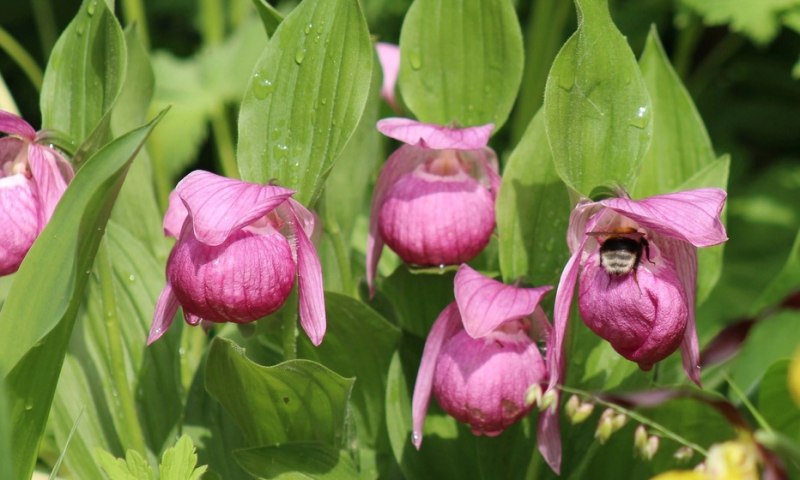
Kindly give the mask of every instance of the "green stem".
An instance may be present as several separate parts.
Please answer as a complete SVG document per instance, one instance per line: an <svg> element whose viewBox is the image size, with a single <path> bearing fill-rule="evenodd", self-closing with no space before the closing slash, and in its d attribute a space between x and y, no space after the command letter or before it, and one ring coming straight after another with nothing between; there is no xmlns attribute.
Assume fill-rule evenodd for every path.
<svg viewBox="0 0 800 480"><path fill-rule="evenodd" d="M737 396L739 397L745 407L753 416L758 423L760 427L771 434L775 433L774 432L770 425L752 404L744 393L735 382L731 379L727 373L723 373L723 377Z"/></svg>
<svg viewBox="0 0 800 480"><path fill-rule="evenodd" d="M213 45L221 43L224 39L225 29L225 13L222 3L218 0L201 0L200 8L201 26L201 31L206 45Z"/></svg>
<svg viewBox="0 0 800 480"><path fill-rule="evenodd" d="M694 98L698 97L717 75L720 69L745 43L745 38L737 34L729 33L716 45L694 72L690 79L689 88Z"/></svg>
<svg viewBox="0 0 800 480"><path fill-rule="evenodd" d="M608 407L631 418L655 431L659 432L662 437L670 439L680 444L688 447L705 456L708 454L707 450L695 443L690 441L662 425L634 411L621 406L601 399L590 393L585 391L564 386L559 387L564 392L576 394L588 399L594 403Z"/></svg>
<svg viewBox="0 0 800 480"><path fill-rule="evenodd" d="M238 167L236 161L235 148L233 142L233 137L227 117L225 113L225 105L220 103L211 115L211 126L215 140L215 144L219 158L221 170L224 176L231 178L239 178Z"/></svg>
<svg viewBox="0 0 800 480"><path fill-rule="evenodd" d="M106 238L100 244L96 259L98 267L102 299L104 321L107 337L107 342L112 382L112 388L118 401L119 409L114 409L116 417L120 422L121 433L120 438L124 449L133 449L146 456L147 452L143 434L138 419L133 395L128 383L121 332L117 311L112 268L106 245Z"/></svg>
<svg viewBox="0 0 800 480"><path fill-rule="evenodd" d="M141 35L141 40L146 50L149 49L149 32L147 24L147 19L144 5L142 0L123 0L122 3L123 13L128 25L135 23Z"/></svg>
<svg viewBox="0 0 800 480"><path fill-rule="evenodd" d="M0 48L8 54L11 58L22 70L37 90L38 93L41 89L43 78L43 72L31 55L25 50L23 46L16 41L7 31L0 27Z"/></svg>
<svg viewBox="0 0 800 480"><path fill-rule="evenodd" d="M697 43L703 31L703 25L699 18L695 15L690 14L688 23L683 29L679 30L675 43L675 52L673 56L673 64L676 72L681 79L686 79Z"/></svg>
<svg viewBox="0 0 800 480"><path fill-rule="evenodd" d="M33 0L32 3L33 14L44 58L48 58L58 36L58 32L53 13L53 8L50 0Z"/></svg>
<svg viewBox="0 0 800 480"><path fill-rule="evenodd" d="M325 230L328 234L332 242L340 274L342 285L342 290L350 295L356 295L352 282L352 273L351 269L349 251L337 220L335 216L325 203L323 210Z"/></svg>
<svg viewBox="0 0 800 480"><path fill-rule="evenodd" d="M282 317L282 332L283 354L284 360L292 360L297 358L297 323L298 319L297 304L298 299L297 294L297 287L295 287L292 292L287 298L281 311Z"/></svg>

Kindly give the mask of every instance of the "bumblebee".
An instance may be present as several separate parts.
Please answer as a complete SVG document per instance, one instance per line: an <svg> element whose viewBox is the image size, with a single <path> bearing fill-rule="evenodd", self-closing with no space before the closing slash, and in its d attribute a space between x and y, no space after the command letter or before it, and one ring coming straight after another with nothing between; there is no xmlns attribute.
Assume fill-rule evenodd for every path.
<svg viewBox="0 0 800 480"><path fill-rule="evenodd" d="M600 246L599 251L600 265L609 275L618 277L633 272L634 276L637 268L641 263L643 254L650 260L649 244L644 234L627 227L603 232L590 232L589 235L599 237Z"/></svg>

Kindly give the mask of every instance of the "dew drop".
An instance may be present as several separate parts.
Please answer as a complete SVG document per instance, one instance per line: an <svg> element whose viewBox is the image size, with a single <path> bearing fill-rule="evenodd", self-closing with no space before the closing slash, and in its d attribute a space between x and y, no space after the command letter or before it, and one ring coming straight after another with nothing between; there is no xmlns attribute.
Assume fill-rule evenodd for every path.
<svg viewBox="0 0 800 480"><path fill-rule="evenodd" d="M33 409L33 405L29 404L26 404L28 405L24 405L26 406L24 407L26 411L31 411Z"/></svg>
<svg viewBox="0 0 800 480"><path fill-rule="evenodd" d="M327 101L327 98L323 97L321 100L322 105L326 105Z"/></svg>
<svg viewBox="0 0 800 480"><path fill-rule="evenodd" d="M76 32L78 36L82 36L84 32L84 25L81 23L79 23L76 28Z"/></svg>
<svg viewBox="0 0 800 480"><path fill-rule="evenodd" d="M96 9L96 4L97 4L96 0L93 0L87 7L87 12L89 16L91 16L95 13Z"/></svg>
<svg viewBox="0 0 800 480"><path fill-rule="evenodd" d="M417 431L413 431L411 437L412 442L416 447L420 443L422 438L421 433Z"/></svg>
<svg viewBox="0 0 800 480"><path fill-rule="evenodd" d="M302 64L303 61L305 57L306 52L305 48L298 49L295 55L295 61L298 65Z"/></svg>
<svg viewBox="0 0 800 480"><path fill-rule="evenodd" d="M304 30L305 34L309 34L311 31L313 27L313 25L314 24L310 23L308 24L307 24Z"/></svg>
<svg viewBox="0 0 800 480"><path fill-rule="evenodd" d="M422 60L419 52L417 51L412 51L409 57L410 62L413 69L418 70L422 67Z"/></svg>
<svg viewBox="0 0 800 480"><path fill-rule="evenodd" d="M134 282L136 279L135 275L131 274L130 274L128 278L128 279L130 282Z"/></svg>
<svg viewBox="0 0 800 480"><path fill-rule="evenodd" d="M631 120L631 125L639 129L645 129L648 123L649 117L647 107L643 106L639 106L637 110L635 116Z"/></svg>
<svg viewBox="0 0 800 480"><path fill-rule="evenodd" d="M255 73L253 81L253 91L256 98L260 99L264 99L272 93L274 87L272 81L260 73Z"/></svg>
<svg viewBox="0 0 800 480"><path fill-rule="evenodd" d="M279 144L278 143L277 148L282 151L286 151L288 150L288 146L284 144Z"/></svg>
<svg viewBox="0 0 800 480"><path fill-rule="evenodd" d="M86 270L85 273L87 275L89 275L91 272L91 270Z"/></svg>

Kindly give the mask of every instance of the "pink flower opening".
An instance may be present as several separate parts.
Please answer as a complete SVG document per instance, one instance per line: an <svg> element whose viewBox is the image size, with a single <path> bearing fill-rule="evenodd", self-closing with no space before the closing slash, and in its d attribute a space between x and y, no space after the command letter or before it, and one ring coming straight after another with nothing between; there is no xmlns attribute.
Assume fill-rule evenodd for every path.
<svg viewBox="0 0 800 480"><path fill-rule="evenodd" d="M549 349L553 340L551 325L539 304L542 298L553 287L523 288L507 285L486 277L466 265L462 265L456 274L454 288L456 300L447 306L435 321L426 341L415 385L412 402L412 442L417 449L421 447L423 427L431 394L435 396L443 410L458 420L469 425L475 435L496 436L529 413L535 405L526 401L529 388L546 385L550 375L549 366L542 357L537 342L545 343ZM553 469L559 471L561 454L560 435L557 414L553 406L540 414L538 439L540 451Z"/></svg>
<svg viewBox="0 0 800 480"><path fill-rule="evenodd" d="M488 244L495 227L495 200L500 183L496 153L487 144L493 128L493 124L459 129L427 124L401 118L390 118L379 121L377 127L384 135L406 143L392 154L380 173L373 194L367 250L367 281L372 294L378 262L385 243L407 263L419 266L455 265L471 260Z"/></svg>
<svg viewBox="0 0 800 480"><path fill-rule="evenodd" d="M0 139L0 223L3 227L0 231L0 276L16 272L33 243L49 221L60 199L74 175L73 168L55 148L36 143L37 133L32 126L19 117L6 111L0 111L0 132L9 135Z"/></svg>
<svg viewBox="0 0 800 480"><path fill-rule="evenodd" d="M297 278L300 324L315 346L321 343L326 327L321 267L316 250L310 239L314 228L314 216L300 204L289 197L295 192L278 186L254 184L226 178L205 171L194 171L181 180L170 196L170 204L164 220L164 233L177 239L167 263L167 283L158 300L147 344L151 344L163 335L171 324L179 306L183 309L186 322L194 326L202 321L248 323L275 312L284 304Z"/></svg>
<svg viewBox="0 0 800 480"><path fill-rule="evenodd" d="M571 214L567 240L572 255L564 269L558 286L554 311L555 348L548 352L548 361L556 366L547 388L557 388L564 376L564 339L575 290L578 284L578 307L584 322L591 330L610 343L616 351L646 371L680 347L686 373L693 382L700 384L699 350L696 331L695 300L697 269L697 248L715 245L727 241L727 235L719 217L726 198L726 192L720 189L706 188L650 197L640 200L625 198L611 198L595 202L584 200L577 205Z"/></svg>

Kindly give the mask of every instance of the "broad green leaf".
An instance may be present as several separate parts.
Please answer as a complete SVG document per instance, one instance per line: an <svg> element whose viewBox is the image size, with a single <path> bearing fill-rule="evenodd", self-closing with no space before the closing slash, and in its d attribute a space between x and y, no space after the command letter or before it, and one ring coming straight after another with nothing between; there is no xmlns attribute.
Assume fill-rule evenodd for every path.
<svg viewBox="0 0 800 480"><path fill-rule="evenodd" d="M125 40L121 27L104 1L84 0L78 12L53 47L45 73L40 98L43 128L63 131L80 143L92 133L114 104L125 80L126 58ZM107 139L108 131L96 133L100 139Z"/></svg>
<svg viewBox="0 0 800 480"><path fill-rule="evenodd" d="M769 42L778 34L781 24L781 16L793 9L800 8L800 0L682 0L683 4L689 7L702 16L707 25L719 25L728 24L731 30L745 34L757 43L762 44Z"/></svg>
<svg viewBox="0 0 800 480"><path fill-rule="evenodd" d="M741 351L730 364L730 375L733 381L749 394L758 384L765 372L775 361L792 358L791 357L800 341L800 332L797 327L800 317L800 312L785 310L765 318L753 326Z"/></svg>
<svg viewBox="0 0 800 480"><path fill-rule="evenodd" d="M266 34L271 37L284 18L282 14L265 0L252 0L252 2L260 16Z"/></svg>
<svg viewBox="0 0 800 480"><path fill-rule="evenodd" d="M652 108L646 85L632 52L625 38L616 28L609 14L607 0L577 0L579 28L562 48L552 66L545 90L544 108L546 129L557 172L568 186L587 197L595 187L621 185L628 188L635 183L637 173L648 147L652 130Z"/></svg>
<svg viewBox="0 0 800 480"><path fill-rule="evenodd" d="M773 428L787 435L796 442L800 442L800 409L793 400L788 388L789 368L790 360L779 360L772 364L766 371L759 387L757 408L768 424Z"/></svg>
<svg viewBox="0 0 800 480"><path fill-rule="evenodd" d="M298 346L298 355L303 358L316 361L325 365L343 376L356 378L351 397L357 422L357 432L364 446L375 446L384 421L384 398L386 387L386 375L391 357L399 340L400 331L363 303L350 297L334 293L326 293L325 299L328 327L323 343L315 348L305 336Z"/></svg>
<svg viewBox="0 0 800 480"><path fill-rule="evenodd" d="M521 278L534 285L556 285L569 255L563 236L567 229L570 212L570 202L566 188L556 173L546 135L542 110L532 120L522 138L508 159L503 174L503 181L497 201L497 225L499 240L500 269L505 282L510 283Z"/></svg>
<svg viewBox="0 0 800 480"><path fill-rule="evenodd" d="M392 275L378 284L378 290L381 297L385 297L389 303L384 309L378 303L375 307L388 318L393 319L401 328L422 338L426 337L434 321L445 307L454 300L453 287L454 270L441 273L414 273L405 266L399 266Z"/></svg>
<svg viewBox="0 0 800 480"><path fill-rule="evenodd" d="M5 478L13 478L14 465L13 460L11 443L12 437L11 438L12 431L11 424L8 420L10 417L10 411L8 403L8 398L6 386L4 382L0 382L0 420L0 437L0 477ZM5 373L0 370L0 377L5 377Z"/></svg>
<svg viewBox="0 0 800 480"><path fill-rule="evenodd" d="M0 325L6 334L0 338L0 349L5 353L0 360L0 370L9 372L5 380L9 392L14 436L15 477L28 478L32 471L36 455L36 448L43 432L67 346L95 254L102 236L102 232L130 163L158 119L133 131L107 145L90 158L68 187L52 218L27 255L14 280L7 300L0 314ZM32 375L36 376L37 382L29 381Z"/></svg>
<svg viewBox="0 0 800 480"><path fill-rule="evenodd" d="M156 476L153 471L147 460L134 450L129 450L126 455L125 459L115 457L109 453L101 449L95 450L95 456L98 462L110 480L156 480Z"/></svg>
<svg viewBox="0 0 800 480"><path fill-rule="evenodd" d="M216 337L211 344L206 365L206 387L209 393L222 404L243 432L250 446L255 446L296 441L316 441L337 447L341 445L348 401L354 380L341 377L319 364L306 360L293 360L271 367L258 365L247 358L243 350L231 341Z"/></svg>
<svg viewBox="0 0 800 480"><path fill-rule="evenodd" d="M466 126L494 123L498 130L506 121L519 89L524 61L521 29L512 2L508 0L415 0L405 17L400 37L401 63L398 82L404 101L420 121L444 125L455 124Z"/></svg>
<svg viewBox="0 0 800 480"><path fill-rule="evenodd" d="M295 442L285 444L235 451L235 458L248 472L260 478L281 479L294 479L298 478L326 480L351 480L359 477L358 471L348 453L328 445L320 443L304 443Z"/></svg>
<svg viewBox="0 0 800 480"><path fill-rule="evenodd" d="M761 293L751 309L751 313L754 317L769 307L780 304L786 297L800 289L800 232L798 232L791 251L782 269L771 281Z"/></svg>
<svg viewBox="0 0 800 480"><path fill-rule="evenodd" d="M160 466L160 480L199 480L207 468L206 466L196 467L197 463L197 457L194 444L188 435L183 435L175 444L164 452Z"/></svg>
<svg viewBox="0 0 800 480"><path fill-rule="evenodd" d="M670 192L708 165L716 160L710 139L700 116L690 96L672 67L660 41L654 25L650 31L640 62L641 69L652 101L653 121L653 137L642 165L638 180L631 194L635 198L641 198ZM726 188L727 181L720 186L717 179L712 179L714 183L706 186L718 186Z"/></svg>
<svg viewBox="0 0 800 480"><path fill-rule="evenodd" d="M237 159L243 180L261 183L272 181L297 191L295 198L308 206L316 199L335 160L347 143L359 122L367 100L374 55L365 21L358 0L306 0L291 12L279 26L259 59L246 89L239 116L239 138Z"/></svg>

